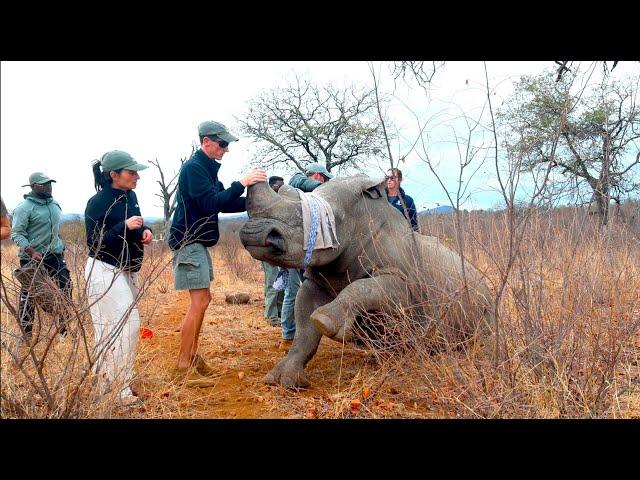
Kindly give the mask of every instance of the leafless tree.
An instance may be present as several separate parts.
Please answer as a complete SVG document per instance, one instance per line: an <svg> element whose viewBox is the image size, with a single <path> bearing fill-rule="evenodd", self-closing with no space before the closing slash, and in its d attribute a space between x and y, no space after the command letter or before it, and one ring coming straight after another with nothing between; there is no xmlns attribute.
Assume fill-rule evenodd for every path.
<svg viewBox="0 0 640 480"><path fill-rule="evenodd" d="M173 203L173 199L178 187L178 183L177 182L180 170L179 167L177 172L167 181L163 169L156 157L155 161L149 161L149 163L155 166L160 176L160 180L156 180L159 186L160 192L154 194L161 199L163 208L163 218L165 225L169 222L175 209L175 204ZM180 159L180 167L188 159L184 157ZM193 146L191 152L195 151Z"/></svg>
<svg viewBox="0 0 640 480"><path fill-rule="evenodd" d="M462 262L462 274L464 287L460 293L465 301L469 301L469 295L466 271L465 248L465 240L462 223L461 205L469 194L469 186L471 178L479 171L486 156L482 153L487 149L482 145L475 145L474 132L481 127L480 121L471 119L461 112L467 126L467 133L466 138L460 138L454 128L453 132L458 150L460 162L458 173L458 187L456 192L452 192L446 185L429 155L429 148L425 132L430 120L423 120L409 106L404 105L414 117L418 128L416 137L405 152L396 159L394 159L391 149L390 139L385 128L385 122L378 102L378 111L387 148L390 168L394 168L409 155L413 153L425 162L432 173L441 186L455 210L456 230L456 237L458 249ZM428 79L419 75L422 67L412 64L404 67L411 69L424 93L428 94L427 88L436 68ZM373 80L375 94L379 95L379 80L373 64L369 64ZM407 208L401 196L400 198L405 214L408 218ZM421 147L422 153L416 148Z"/></svg>
<svg viewBox="0 0 640 480"><path fill-rule="evenodd" d="M380 123L376 113L376 98L372 89L354 86L338 88L330 84L319 86L297 76L289 85L267 91L250 101L248 111L244 117L238 120L242 132L256 139L259 147L255 155L256 160L263 167L283 167L288 170L304 171L309 163L318 162L326 166L328 171L357 169L366 162L369 157L384 155Z"/></svg>
<svg viewBox="0 0 640 480"><path fill-rule="evenodd" d="M444 61L433 61L429 62L425 61L397 61L392 63L392 75L395 81L401 79L406 82L411 80L415 80L417 84L423 88L426 88L432 81L438 71L444 67L445 63Z"/></svg>

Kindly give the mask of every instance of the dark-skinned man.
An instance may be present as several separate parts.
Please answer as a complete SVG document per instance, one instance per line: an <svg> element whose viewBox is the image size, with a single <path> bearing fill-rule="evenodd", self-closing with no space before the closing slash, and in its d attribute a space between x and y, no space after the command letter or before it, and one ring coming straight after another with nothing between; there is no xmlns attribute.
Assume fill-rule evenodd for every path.
<svg viewBox="0 0 640 480"><path fill-rule="evenodd" d="M24 267L30 264L35 265L53 279L70 300L72 285L69 272L63 256L65 246L59 234L61 215L61 206L52 198L52 182L56 182L41 172L36 172L29 176L29 184L22 187L31 186L31 191L23 196L25 200L16 207L13 212L11 237L19 247L19 254L20 266ZM25 340L30 342L32 333L35 311L35 307L29 291L21 288L19 307L20 322L25 335ZM66 330L62 319L57 319L59 323L59 332L64 335Z"/></svg>

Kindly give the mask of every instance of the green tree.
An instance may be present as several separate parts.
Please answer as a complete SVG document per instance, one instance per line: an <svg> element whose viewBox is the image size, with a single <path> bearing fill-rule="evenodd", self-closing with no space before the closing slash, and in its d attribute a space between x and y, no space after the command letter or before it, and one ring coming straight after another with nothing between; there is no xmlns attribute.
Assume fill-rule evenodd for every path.
<svg viewBox="0 0 640 480"><path fill-rule="evenodd" d="M603 226L608 223L610 199L619 203L623 197L640 189L636 174L640 163L640 112L636 104L638 79L616 82L605 76L601 84L582 88L576 74L566 74L559 78L548 72L538 76L525 76L516 83L514 92L497 115L500 124L505 130L505 147L510 158L517 158L521 170L552 169L550 179L555 191L563 191L578 200L587 191Z"/></svg>
<svg viewBox="0 0 640 480"><path fill-rule="evenodd" d="M318 162L324 164L328 170L357 168L366 162L369 157L384 155L382 129L377 113L375 95L373 90L354 86L339 88L329 85L319 86L297 76L294 82L283 87L266 91L250 101L248 111L244 117L237 120L243 133L256 139L258 146L256 156L263 167L282 166L286 169L303 171L309 163Z"/></svg>

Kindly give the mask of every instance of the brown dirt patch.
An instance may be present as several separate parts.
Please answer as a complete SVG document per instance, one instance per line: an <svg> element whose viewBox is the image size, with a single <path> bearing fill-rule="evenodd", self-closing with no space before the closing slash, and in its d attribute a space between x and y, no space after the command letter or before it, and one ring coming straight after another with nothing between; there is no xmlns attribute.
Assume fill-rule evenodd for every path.
<svg viewBox="0 0 640 480"><path fill-rule="evenodd" d="M271 327L263 317L264 304L261 275L255 275L244 281L231 279L224 267L218 267L212 287L213 299L206 313L201 331L199 351L210 366L220 372L217 385L206 389L176 388L170 381L169 374L176 361L180 337L180 326L189 304L188 292L174 292L169 282L164 282L165 288L157 288L149 292L140 306L141 325L153 330L153 339L140 339L136 364L145 405L132 412L123 412L123 416L161 418L304 418L378 416L411 417L432 416L432 407L406 393L403 404L401 389L392 387L390 391L378 391L377 384L384 384L385 389L393 382L381 375L381 368L366 351L323 338L317 353L307 366L307 373L312 384L308 390L290 391L278 386L268 386L261 380L285 353L278 349L281 337L280 327ZM247 305L233 305L225 302L225 293L240 289L252 297ZM359 397L363 404L358 411L351 412L350 402ZM372 391L366 400L361 393L365 387ZM168 270L165 274L171 281L171 274Z"/></svg>

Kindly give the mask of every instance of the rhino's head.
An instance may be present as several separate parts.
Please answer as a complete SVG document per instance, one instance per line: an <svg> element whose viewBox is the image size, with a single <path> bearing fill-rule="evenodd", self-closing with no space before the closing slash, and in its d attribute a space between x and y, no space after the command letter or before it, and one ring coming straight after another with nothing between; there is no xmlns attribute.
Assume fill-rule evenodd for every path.
<svg viewBox="0 0 640 480"><path fill-rule="evenodd" d="M265 181L248 188L246 204L249 219L239 232L241 242L254 258L287 268L302 268L304 257L302 211L298 192L287 186L280 187L279 193L274 192ZM376 221L377 215L372 212L378 209L377 203L386 211L388 204L386 197L384 180L371 178L363 175L358 175L350 177L335 178L316 188L313 193L321 197L331 205L336 223L336 233L340 246L336 248L314 250L309 266L326 265L336 259L351 240L365 231L370 232L372 227L371 220Z"/></svg>

